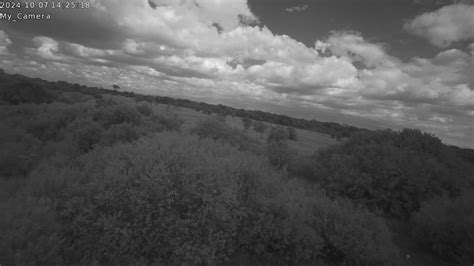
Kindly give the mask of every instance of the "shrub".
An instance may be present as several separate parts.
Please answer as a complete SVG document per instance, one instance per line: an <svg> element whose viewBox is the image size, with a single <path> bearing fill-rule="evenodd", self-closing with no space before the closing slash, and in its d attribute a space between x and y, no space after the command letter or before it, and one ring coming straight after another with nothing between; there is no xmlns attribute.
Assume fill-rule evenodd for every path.
<svg viewBox="0 0 474 266"><path fill-rule="evenodd" d="M37 188L45 187L36 183L42 179L51 184L51 176L61 174L55 180L61 184L53 193L46 190L47 195L57 197L60 220L68 223L63 224L65 231L63 235L68 244L63 250L65 257L73 261L86 261L91 258L95 258L101 263L109 263L128 258L144 258L149 262L157 262L179 264L213 263L224 260L231 255L236 247L235 236L238 222L243 211L241 206L243 197L239 196L241 183L246 178L253 178L260 168L257 161L247 159L248 155L238 154L230 147L206 141L202 142L178 136L160 135L159 137L142 139L131 145L119 145L109 149L98 150L84 157L77 167L71 166L58 172L51 171L41 172L31 178L36 181L31 185Z"/></svg>
<svg viewBox="0 0 474 266"><path fill-rule="evenodd" d="M138 133L136 128L130 124L119 124L117 125L113 125L107 130L102 134L100 141L101 144L110 146L118 142L130 142L138 139L139 137L139 133Z"/></svg>
<svg viewBox="0 0 474 266"><path fill-rule="evenodd" d="M240 130L233 128L231 128L226 124L214 118L210 118L198 122L195 127L191 129L191 133L198 135L201 138L209 138L215 140L219 140L232 145L239 148L239 150L246 151L250 150L256 153L262 153L260 145L258 141L253 139Z"/></svg>
<svg viewBox="0 0 474 266"><path fill-rule="evenodd" d="M35 104L44 103L49 103L54 100L54 96L40 84L35 83L31 81L19 81L14 83L6 85L1 85L0 95L3 100L11 104L15 105L25 103L37 103Z"/></svg>
<svg viewBox="0 0 474 266"><path fill-rule="evenodd" d="M396 250L391 243L388 230L382 220L365 210L354 206L346 201L332 201L316 188L293 179L288 181L282 173L275 172L265 162L264 158L247 152L240 152L230 146L209 140L198 140L191 137L167 133L140 139L134 143L120 144L110 148L97 149L73 162L46 163L32 174L22 193L49 200L47 206L54 206L56 219L46 224L38 223L39 228L45 227L41 239L56 239L60 247L59 253L65 264L80 262L84 264L95 262L101 264L127 263L196 264L219 264L233 258L237 251L288 264L310 263L318 260L349 265L387 265L396 260ZM9 225L10 234L24 233L24 239L29 234ZM9 253L13 254L22 248L15 246ZM52 229L57 222L61 228ZM48 264L52 264L56 258L52 257ZM56 251L56 245L50 249Z"/></svg>
<svg viewBox="0 0 474 266"><path fill-rule="evenodd" d="M110 98L106 99L104 99L104 97L100 95L98 95L102 97L100 97L96 98L96 107L110 107L116 105L118 104Z"/></svg>
<svg viewBox="0 0 474 266"><path fill-rule="evenodd" d="M62 240L59 235L60 227L55 215L54 208L50 200L34 198L29 196L16 197L4 202L0 203L0 234L0 260L2 264L9 265L63 265L62 260L59 254L60 248L63 244Z"/></svg>
<svg viewBox="0 0 474 266"><path fill-rule="evenodd" d="M153 114L153 110L149 105L145 104L141 104L136 106L137 111L144 116L151 116Z"/></svg>
<svg viewBox="0 0 474 266"><path fill-rule="evenodd" d="M282 127L278 126L279 127L272 127L267 138L267 143L276 142L280 142L288 140L289 136L288 134L288 130L286 130Z"/></svg>
<svg viewBox="0 0 474 266"><path fill-rule="evenodd" d="M247 117L243 117L242 119L244 130L248 130L250 127L252 123L252 120L251 119Z"/></svg>
<svg viewBox="0 0 474 266"><path fill-rule="evenodd" d="M134 109L127 105L123 104L119 105L114 105L101 108L94 113L93 116L94 121L96 121L102 124L106 127L110 127L112 125L117 124L128 123L133 125L137 125L141 122L141 118L139 113Z"/></svg>
<svg viewBox="0 0 474 266"><path fill-rule="evenodd" d="M307 156L299 155L298 154L294 156L290 156L290 158L288 162L288 170L291 175L302 178L306 180L307 180L311 179L313 175L315 170L314 169L315 166L314 161L310 156Z"/></svg>
<svg viewBox="0 0 474 266"><path fill-rule="evenodd" d="M156 114L151 116L150 117L147 124L147 126L148 130L152 132L160 132L165 130L170 131L180 131L183 123L183 121L176 117L170 117Z"/></svg>
<svg viewBox="0 0 474 266"><path fill-rule="evenodd" d="M74 141L77 145L78 149L82 152L87 152L91 150L100 143L104 130L98 123L91 121L85 120L81 120L71 126L71 129L74 130L73 137Z"/></svg>
<svg viewBox="0 0 474 266"><path fill-rule="evenodd" d="M272 165L278 169L282 169L283 167L287 166L290 158L288 147L288 131L281 127L273 127L270 132L267 138L267 152L269 160Z"/></svg>
<svg viewBox="0 0 474 266"><path fill-rule="evenodd" d="M263 134L267 127L264 123L260 122L255 122L257 123L254 123L253 127L255 131L261 134L261 137L263 137Z"/></svg>
<svg viewBox="0 0 474 266"><path fill-rule="evenodd" d="M412 235L422 246L427 248L442 258L451 262L461 264L459 265L472 263L474 259L474 191L467 191L463 196L455 199L443 198L436 199L423 203L421 209L412 217Z"/></svg>
<svg viewBox="0 0 474 266"><path fill-rule="evenodd" d="M420 148L413 142L404 140L404 134L390 131L382 131L360 135L354 134L353 138L341 145L318 152L314 158L314 173L312 179L319 183L334 197L344 196L365 205L374 210L379 209L391 216L404 219L409 218L412 213L418 210L422 201L446 194L450 196L458 195L463 188L468 184L466 173L462 173L461 169L468 170L460 163L453 163L458 159L447 156L439 157L443 153L425 148ZM420 138L426 138L422 134ZM426 137L432 139L431 135Z"/></svg>
<svg viewBox="0 0 474 266"><path fill-rule="evenodd" d="M20 129L13 129L2 125L0 128L0 176L6 177L23 176L27 174L33 167L37 161L38 152L40 146L40 142L27 133Z"/></svg>
<svg viewBox="0 0 474 266"><path fill-rule="evenodd" d="M38 115L37 117L26 125L28 132L39 139L43 141L55 141L60 140L61 136L60 137L61 130L67 127L71 123L78 117L80 113L80 109L68 107L57 106L56 108L51 108Z"/></svg>
<svg viewBox="0 0 474 266"><path fill-rule="evenodd" d="M277 169L281 169L286 166L287 166L290 158L287 142L279 141L280 142L275 141L267 144L267 152L270 164L277 168Z"/></svg>
<svg viewBox="0 0 474 266"><path fill-rule="evenodd" d="M288 137L291 141L292 140L296 141L297 137L295 128L291 127L287 127L288 133Z"/></svg>
<svg viewBox="0 0 474 266"><path fill-rule="evenodd" d="M364 209L356 207L350 202L342 200L335 201L331 200L319 189L294 179L287 181L280 179L270 179L263 177L256 197L265 203L256 210L244 221L245 227L241 242L245 244L258 255L293 265L313 263L319 259L330 264L355 265L397 265L398 259L397 249L391 242L390 232L382 220Z"/></svg>
<svg viewBox="0 0 474 266"><path fill-rule="evenodd" d="M83 94L79 92L63 92L58 98L57 100L61 102L72 104L77 103L85 102L94 99L95 98L89 95Z"/></svg>

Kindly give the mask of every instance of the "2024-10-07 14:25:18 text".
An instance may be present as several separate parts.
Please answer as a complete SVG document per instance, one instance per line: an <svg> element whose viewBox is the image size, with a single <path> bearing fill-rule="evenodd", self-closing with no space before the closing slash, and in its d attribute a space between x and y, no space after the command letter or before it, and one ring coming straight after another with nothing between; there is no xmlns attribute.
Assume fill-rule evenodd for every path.
<svg viewBox="0 0 474 266"><path fill-rule="evenodd" d="M91 7L90 1L84 0L86 1L34 1L18 2L4 1L0 1L0 9L58 9L86 9Z"/></svg>

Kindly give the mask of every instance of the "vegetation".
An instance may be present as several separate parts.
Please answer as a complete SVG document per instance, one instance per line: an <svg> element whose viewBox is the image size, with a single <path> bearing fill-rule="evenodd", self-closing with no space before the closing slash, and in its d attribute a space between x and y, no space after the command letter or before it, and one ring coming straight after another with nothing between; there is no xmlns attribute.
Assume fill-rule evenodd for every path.
<svg viewBox="0 0 474 266"><path fill-rule="evenodd" d="M296 132L295 128L291 127L287 127L288 133L288 137L290 140L294 140L294 142L297 138Z"/></svg>
<svg viewBox="0 0 474 266"><path fill-rule="evenodd" d="M263 137L263 134L267 128L267 127L264 123L260 122L258 122L253 124L253 129L257 132L261 134L261 137Z"/></svg>
<svg viewBox="0 0 474 266"><path fill-rule="evenodd" d="M247 117L243 117L242 119L243 125L245 130L248 130L250 127L252 123L252 121Z"/></svg>
<svg viewBox="0 0 474 266"><path fill-rule="evenodd" d="M288 132L285 128L281 127L272 127L267 138L267 152L270 164L277 168L277 169L281 169L287 166L290 157L289 153L288 144Z"/></svg>
<svg viewBox="0 0 474 266"><path fill-rule="evenodd" d="M246 151L250 150L257 154L262 154L262 149L260 143L256 140L253 139L240 130L229 126L224 122L218 119L214 118L210 118L198 122L195 127L191 129L191 133L197 135L202 139L207 138L220 141L224 143L229 144L237 148L242 151Z"/></svg>
<svg viewBox="0 0 474 266"><path fill-rule="evenodd" d="M219 104L215 105L202 102L194 102L187 99L179 99L161 96L141 95L121 90L118 85L113 86L113 90L98 88L88 87L77 84L69 84L63 81L55 82L49 82L39 79L31 79L21 75L10 75L6 74L2 71L0 75L0 84L7 85L13 82L18 82L27 81L50 91L53 91L81 93L85 95L89 95L95 98L100 98L102 94L110 94L131 97L139 101L151 103L158 103L180 107L185 107L208 114L214 113L223 116L233 116L285 126L315 131L327 134L336 139L347 138L354 133L367 131L366 129L358 128L354 126L340 124L332 122L322 122L314 120L309 120L255 110L238 109ZM51 101L40 97L35 103ZM19 87L14 85L13 90Z"/></svg>
<svg viewBox="0 0 474 266"><path fill-rule="evenodd" d="M401 235L417 245L410 253L426 252L441 263L467 265L474 260L474 209L473 150L444 146L437 137L413 129L370 131L337 125L331 133L348 140L306 156L295 153L288 147L288 141L297 139L295 127L324 131L334 127L319 122L296 119L254 111L238 110L229 107L87 87L63 82L52 83L0 72L0 213L0 265L131 265L169 264L204 265L238 264L242 256L249 259L240 264L306 265L406 265L399 251L408 249L391 236ZM182 126L184 122L171 108L159 108L156 103L165 100L169 104L218 111L192 125ZM226 115L243 117L244 129L233 128L226 123ZM397 222L409 228L408 232L398 230ZM251 132L250 127L262 135L260 139ZM275 124L267 130L268 123Z"/></svg>
<svg viewBox="0 0 474 266"><path fill-rule="evenodd" d="M474 191L471 190L466 192L463 196L454 199L444 198L437 198L423 203L419 211L413 215L412 224L412 233L415 239L423 246L432 251L443 259L461 264L468 264L474 260L474 231Z"/></svg>
<svg viewBox="0 0 474 266"><path fill-rule="evenodd" d="M314 170L312 177L315 181L323 185L332 196L343 196L365 205L374 210L378 209L386 214L399 218L409 218L411 214L419 209L422 201L445 195L451 197L459 196L465 188L472 187L473 183L472 177L473 165L465 162L451 153L436 137L423 133L418 130L405 129L400 132L387 130L355 135L350 140L339 146L319 152L314 158Z"/></svg>

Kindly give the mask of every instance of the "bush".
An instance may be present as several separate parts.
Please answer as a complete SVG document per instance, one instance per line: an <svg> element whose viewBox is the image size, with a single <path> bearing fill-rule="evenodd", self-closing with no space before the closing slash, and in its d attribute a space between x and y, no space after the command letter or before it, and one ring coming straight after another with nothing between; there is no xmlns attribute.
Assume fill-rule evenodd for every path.
<svg viewBox="0 0 474 266"><path fill-rule="evenodd" d="M144 116L151 116L153 114L153 110L149 105L145 104L141 104L136 106L137 111Z"/></svg>
<svg viewBox="0 0 474 266"><path fill-rule="evenodd" d="M180 131L183 123L184 122L176 117L169 117L161 115L155 115L157 114L150 116L146 127L147 127L149 131L154 132L159 132L167 130L168 131Z"/></svg>
<svg viewBox="0 0 474 266"><path fill-rule="evenodd" d="M267 127L264 123L260 122L255 122L257 123L254 123L253 127L255 131L261 134L261 137L263 137L263 134Z"/></svg>
<svg viewBox="0 0 474 266"><path fill-rule="evenodd" d="M243 125L245 131L249 129L252 123L252 120L251 119L247 117L243 117L242 119Z"/></svg>
<svg viewBox="0 0 474 266"><path fill-rule="evenodd" d="M267 152L270 164L277 168L277 169L281 169L288 165L289 159L290 161L290 156L288 148L288 143L286 142L281 142L283 141L278 142L274 141L267 144Z"/></svg>
<svg viewBox="0 0 474 266"><path fill-rule="evenodd" d="M249 150L261 154L262 150L258 141L253 139L240 130L234 128L230 128L227 124L214 118L210 118L198 122L195 127L191 129L191 133L198 135L201 139L207 138L215 140L219 140L229 144L235 147L242 151L247 151Z"/></svg>
<svg viewBox="0 0 474 266"><path fill-rule="evenodd" d="M103 145L109 146L114 144L118 142L130 142L138 139L139 137L139 133L138 133L136 128L130 124L120 124L116 125L113 125L107 130L103 133L99 142Z"/></svg>
<svg viewBox="0 0 474 266"><path fill-rule="evenodd" d="M321 260L349 265L387 265L396 260L396 250L391 243L387 228L382 220L365 210L355 207L347 201L332 201L316 188L293 180L287 180L283 174L273 171L265 162L264 158L209 140L198 140L192 137L167 133L140 139L133 143L116 145L110 148L97 149L72 162L48 162L35 170L21 194L43 199L47 206L44 212L46 224L38 223L38 231L25 231L10 224L1 227L9 229L9 235L23 234L23 239L54 239L44 245L59 255L64 264L77 263L90 264L94 262L101 264L125 263L198 264L219 264L232 259L238 251L272 261L288 264L308 263ZM6 257L19 252L36 252L23 245L6 249ZM59 258L44 256L45 264L53 264ZM10 245L11 241L2 238L0 246ZM19 210L25 203L14 203ZM12 216L12 210L7 210L8 217ZM40 253L49 254L44 249Z"/></svg>
<svg viewBox="0 0 474 266"><path fill-rule="evenodd" d="M421 209L412 217L412 235L422 246L427 248L445 260L463 265L467 265L474 260L474 191L467 191L463 196L455 199L443 198L436 199L423 203Z"/></svg>
<svg viewBox="0 0 474 266"><path fill-rule="evenodd" d="M309 156L300 155L296 154L295 156L290 156L290 158L288 162L288 170L291 175L294 176L302 178L306 180L308 180L312 178L315 170L314 171L315 163L314 165L314 160Z"/></svg>
<svg viewBox="0 0 474 266"><path fill-rule="evenodd" d="M289 135L288 130L286 130L282 127L278 126L279 127L272 127L267 138L267 143L276 142L288 141Z"/></svg>
<svg viewBox="0 0 474 266"><path fill-rule="evenodd" d="M265 202L244 221L245 229L241 242L245 244L258 255L271 259L293 265L315 263L318 259L330 264L353 265L398 265L398 252L396 248L391 242L389 230L382 220L364 209L355 206L350 202L342 200L335 201L331 200L319 189L294 179L287 181L280 179L272 179L262 178L257 196L261 201Z"/></svg>
<svg viewBox="0 0 474 266"><path fill-rule="evenodd" d="M73 137L74 141L77 145L79 151L83 152L87 152L95 148L101 141L104 130L98 123L91 121L85 120L81 120L83 121L79 121L70 127L73 131Z"/></svg>
<svg viewBox="0 0 474 266"><path fill-rule="evenodd" d="M101 108L94 113L93 116L94 121L96 121L102 124L107 128L115 124L130 123L128 124L136 125L140 124L141 120L140 114L136 110L125 104L119 105L114 105Z"/></svg>
<svg viewBox="0 0 474 266"><path fill-rule="evenodd" d="M0 176L5 177L24 176L31 170L37 161L38 152L40 146L40 142L25 132L19 129L13 129L2 125L0 128Z"/></svg>
<svg viewBox="0 0 474 266"><path fill-rule="evenodd" d="M292 140L296 141L297 137L295 128L291 127L287 127L288 133L288 137L291 141Z"/></svg>
<svg viewBox="0 0 474 266"><path fill-rule="evenodd" d="M66 128L72 122L79 117L80 113L80 109L73 108L69 107L64 108L63 106L47 106L52 108L41 113L33 120L26 125L27 131L34 136L43 141L57 141L61 139L61 130Z"/></svg>
<svg viewBox="0 0 474 266"><path fill-rule="evenodd" d="M127 258L144 258L148 261L177 264L186 263L191 264L204 263L209 264L226 259L236 247L235 236L238 222L243 211L241 189L243 180L255 178L261 167L256 161L247 159L248 155L235 153L230 147L206 141L198 143L195 139L178 136L160 135L159 137L142 139L132 145L119 145L109 149L98 150L87 155L81 161L59 171L39 171L37 176L32 177L34 188L44 188L37 182L42 179L52 185L50 176L62 175L53 180L60 183L54 192L45 190L46 195L57 197L60 221L65 221L63 235L68 244L62 251L71 262L88 260L95 257L100 263L111 263L119 261L127 261Z"/></svg>
<svg viewBox="0 0 474 266"><path fill-rule="evenodd" d="M50 103L55 99L54 95L44 88L41 84L37 84L31 81L19 81L14 83L6 85L7 84L2 84L0 92L1 99L11 104L16 105L26 103L37 103L35 104L44 103Z"/></svg>
<svg viewBox="0 0 474 266"><path fill-rule="evenodd" d="M59 224L56 219L54 208L49 200L34 198L27 196L21 197L16 197L4 202L0 203L0 234L0 263L7 265L63 265L62 260L59 254L60 248L63 244L62 240L59 236L60 228Z"/></svg>
<svg viewBox="0 0 474 266"><path fill-rule="evenodd" d="M449 156L442 157L442 151L437 151L417 144L410 140L405 140L405 133L382 131L360 135L354 135L353 138L341 145L318 152L314 158L314 171L312 179L320 184L334 197L347 197L374 210L379 209L391 216L406 219L414 212L418 210L422 201L443 195L456 196L468 183L468 176L460 170L464 167L462 163L455 163L457 159ZM416 135L423 139L428 137L428 141L420 140L421 143L430 142L432 136ZM470 168L464 168L465 172Z"/></svg>
<svg viewBox="0 0 474 266"><path fill-rule="evenodd" d="M105 100L103 96L96 98L96 107L109 107L113 106L118 105L117 103L110 98L106 99Z"/></svg>
<svg viewBox="0 0 474 266"><path fill-rule="evenodd" d="M72 104L84 102L95 99L94 98L94 97L89 95L83 94L79 92L64 92L58 97L57 101L63 102L65 103Z"/></svg>
<svg viewBox="0 0 474 266"><path fill-rule="evenodd" d="M272 127L267 138L267 153L269 160L272 165L278 169L282 169L283 167L287 166L290 158L288 147L288 131L281 127Z"/></svg>

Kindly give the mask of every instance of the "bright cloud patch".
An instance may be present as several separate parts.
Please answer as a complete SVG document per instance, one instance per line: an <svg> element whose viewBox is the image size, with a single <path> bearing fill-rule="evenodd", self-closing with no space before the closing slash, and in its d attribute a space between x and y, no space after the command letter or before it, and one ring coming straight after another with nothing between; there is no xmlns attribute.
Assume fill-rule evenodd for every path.
<svg viewBox="0 0 474 266"><path fill-rule="evenodd" d="M27 51L31 53L44 59L51 60L61 60L61 56L58 53L59 49L58 42L53 39L46 37L42 36L38 36L33 39L33 40L37 47L33 49L28 49Z"/></svg>
<svg viewBox="0 0 474 266"><path fill-rule="evenodd" d="M290 13L293 12L300 12L304 11L310 7L307 5L300 5L298 6L293 6L285 9L285 11L290 12Z"/></svg>
<svg viewBox="0 0 474 266"><path fill-rule="evenodd" d="M316 44L316 48L322 50L324 53L327 48L335 55L348 59L353 62L356 61L361 61L369 66L374 66L382 63L390 59L381 44L374 44L366 41L360 34L354 33L349 33L335 32L324 42L318 41Z"/></svg>
<svg viewBox="0 0 474 266"><path fill-rule="evenodd" d="M8 36L4 31L0 30L0 54L8 54L8 51L7 46L8 46L12 43Z"/></svg>
<svg viewBox="0 0 474 266"><path fill-rule="evenodd" d="M422 14L404 25L405 29L419 36L426 38L434 45L441 47L448 47L451 43L464 40L474 40L474 5L460 4L453 4L455 5L445 6L434 12Z"/></svg>

